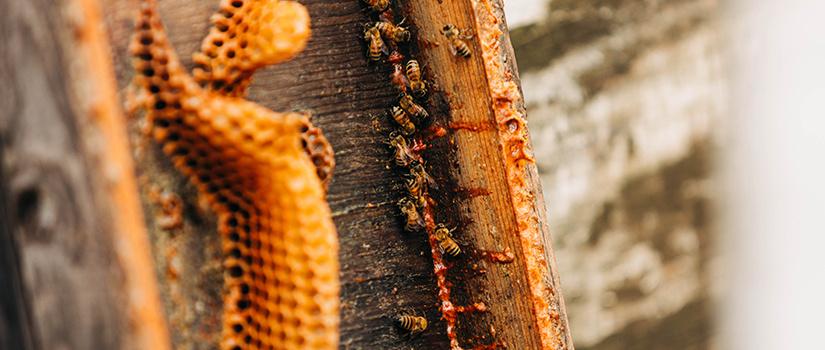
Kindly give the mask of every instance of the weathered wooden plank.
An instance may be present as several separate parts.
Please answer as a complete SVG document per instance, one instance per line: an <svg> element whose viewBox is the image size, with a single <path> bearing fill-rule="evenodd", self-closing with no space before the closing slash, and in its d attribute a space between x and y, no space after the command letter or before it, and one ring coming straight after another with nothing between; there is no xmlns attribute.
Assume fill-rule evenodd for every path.
<svg viewBox="0 0 825 350"><path fill-rule="evenodd" d="M125 316L118 312L115 292L119 272L98 268L116 263L105 248L112 243L105 233L107 225L98 219L94 190L99 175L86 171L86 160L79 151L78 119L65 78L65 51L58 29L67 27L57 7L45 2L6 2L8 22L1 45L4 64L4 96L0 119L4 136L3 191L10 204L4 215L18 257L23 293L29 301L27 306L36 348L112 348L118 346Z"/></svg>
<svg viewBox="0 0 825 350"><path fill-rule="evenodd" d="M0 155L0 195L2 199L0 232L4 263L0 267L4 292L2 296L3 314L0 323L0 345L10 349L47 348L95 349L100 348L162 348L168 341L159 330L164 331L157 295L145 256L149 254L142 227L130 160L124 140L125 128L116 98L114 80L101 30L99 13L94 1L64 1L0 2L7 18L0 32L0 70L4 79L0 102Z"/></svg>

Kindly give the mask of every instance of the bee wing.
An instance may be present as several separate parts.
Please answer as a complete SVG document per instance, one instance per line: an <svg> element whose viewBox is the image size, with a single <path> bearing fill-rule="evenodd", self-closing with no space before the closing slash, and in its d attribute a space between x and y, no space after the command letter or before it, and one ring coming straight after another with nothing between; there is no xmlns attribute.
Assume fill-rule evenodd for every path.
<svg viewBox="0 0 825 350"><path fill-rule="evenodd" d="M430 186L431 187L436 190L440 189L439 188L438 184L435 181L428 173L424 172L423 171L423 175L426 180Z"/></svg>
<svg viewBox="0 0 825 350"><path fill-rule="evenodd" d="M451 45L453 44L449 45L451 52L453 55L457 55L458 53L456 48L455 45Z"/></svg>
<svg viewBox="0 0 825 350"><path fill-rule="evenodd" d="M396 152L391 160L396 162L399 160L397 159L402 159L404 163L404 166L408 166L410 162L410 159L406 152L399 148L400 149L396 149Z"/></svg>
<svg viewBox="0 0 825 350"><path fill-rule="evenodd" d="M458 37L461 39L469 39L473 37L474 35L474 34L471 29L468 28L466 29L461 30ZM469 32L469 34L464 34L465 30Z"/></svg>
<svg viewBox="0 0 825 350"><path fill-rule="evenodd" d="M438 242L437 246L442 256L444 256L448 255L446 251L442 245L441 242Z"/></svg>
<svg viewBox="0 0 825 350"><path fill-rule="evenodd" d="M411 161L415 159L415 157L408 148L404 148L403 151L407 159L408 157L409 161Z"/></svg>
<svg viewBox="0 0 825 350"><path fill-rule="evenodd" d="M417 118L420 124L421 123L425 121L429 118L429 114L428 113L425 109L421 108L421 113Z"/></svg>
<svg viewBox="0 0 825 350"><path fill-rule="evenodd" d="M410 333L410 338L414 338L415 337L419 334L423 332L424 331L418 330L412 330Z"/></svg>
<svg viewBox="0 0 825 350"><path fill-rule="evenodd" d="M389 56L390 53L389 48L381 37L382 36L377 36L375 40L377 40L380 45L381 49L381 50L385 55Z"/></svg>
<svg viewBox="0 0 825 350"><path fill-rule="evenodd" d="M401 72L401 69L397 69L399 70L393 72L392 76L395 83L401 85L399 84L403 84L406 88L410 86L410 81L406 75L406 74Z"/></svg>
<svg viewBox="0 0 825 350"><path fill-rule="evenodd" d="M450 237L452 238L454 242L456 242L459 246L468 247L471 245L465 240L460 238L457 238L451 235Z"/></svg>
<svg viewBox="0 0 825 350"><path fill-rule="evenodd" d="M422 228L426 227L426 224L422 217L419 214L416 219L416 222L419 227Z"/></svg>
<svg viewBox="0 0 825 350"><path fill-rule="evenodd" d="M393 20L393 14L390 12L392 11L384 11L386 12L382 12L379 16L379 19L383 22L392 24Z"/></svg>
<svg viewBox="0 0 825 350"><path fill-rule="evenodd" d="M371 55L371 54L374 50L375 47L381 43L377 42L375 38L368 35L365 36L368 42L368 49L366 53L366 57L368 62L372 62L373 61Z"/></svg>

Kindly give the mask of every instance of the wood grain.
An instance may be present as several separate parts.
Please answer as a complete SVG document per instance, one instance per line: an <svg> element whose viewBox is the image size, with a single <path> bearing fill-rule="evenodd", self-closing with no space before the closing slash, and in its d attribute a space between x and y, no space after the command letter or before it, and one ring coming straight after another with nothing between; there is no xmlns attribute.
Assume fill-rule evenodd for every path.
<svg viewBox="0 0 825 350"><path fill-rule="evenodd" d="M106 348L134 349L145 348L164 349L168 341L149 259L149 249L137 199L132 166L125 138L125 125L115 89L115 81L96 3L82 0L61 1L0 2L0 7L9 18L0 30L0 71L5 80L0 100L0 210L0 241L4 263L0 267L2 317L0 321L0 347L9 349Z"/></svg>

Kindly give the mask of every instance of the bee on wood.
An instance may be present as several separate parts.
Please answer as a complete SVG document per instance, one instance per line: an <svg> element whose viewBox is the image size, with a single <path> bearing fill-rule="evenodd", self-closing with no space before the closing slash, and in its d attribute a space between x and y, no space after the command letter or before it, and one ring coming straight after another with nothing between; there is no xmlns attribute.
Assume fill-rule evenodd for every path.
<svg viewBox="0 0 825 350"><path fill-rule="evenodd" d="M401 93L399 96L399 104L407 113L410 116L417 119L420 123L428 118L429 116L425 109L413 101L412 97L405 93Z"/></svg>
<svg viewBox="0 0 825 350"><path fill-rule="evenodd" d="M428 183L432 188L437 190L439 188L434 179L430 175L426 173L422 163L418 159L414 159L409 163L411 167L410 173L416 180L419 184Z"/></svg>
<svg viewBox="0 0 825 350"><path fill-rule="evenodd" d="M455 55L460 55L466 58L470 57L470 50L467 44L463 40L472 38L472 35L465 35L463 34L467 29L459 31L458 28L453 25L447 25L442 28L441 32L447 39L450 44L451 52Z"/></svg>
<svg viewBox="0 0 825 350"><path fill-rule="evenodd" d="M397 316L395 320L399 327L406 330L410 332L410 339L421 333L426 330L427 326L427 321L425 317L423 317L412 315L402 314Z"/></svg>
<svg viewBox="0 0 825 350"><path fill-rule="evenodd" d="M405 180L405 184L409 192L416 202L415 203L418 208L423 208L426 203L426 199L424 196L424 188L420 184L415 177L406 177Z"/></svg>
<svg viewBox="0 0 825 350"><path fill-rule="evenodd" d="M380 33L376 27L371 25L367 24L364 31L364 38L368 43L368 59L371 61L378 61L383 53L389 55L389 50L381 38Z"/></svg>
<svg viewBox="0 0 825 350"><path fill-rule="evenodd" d="M414 96L421 98L426 94L426 87L425 83L421 78L420 68L417 60L409 60L406 65L406 73L407 77L410 82L410 87Z"/></svg>
<svg viewBox="0 0 825 350"><path fill-rule="evenodd" d="M437 224L434 234L437 241L442 251L449 255L454 257L459 255L462 252L459 246L452 237L452 230L448 229L444 224Z"/></svg>
<svg viewBox="0 0 825 350"><path fill-rule="evenodd" d="M392 131L390 135L389 143L395 150L395 161L398 166L406 166L416 160L410 149L406 141L403 136L396 131Z"/></svg>
<svg viewBox="0 0 825 350"><path fill-rule="evenodd" d="M383 12L389 8L390 2L389 0L364 0L370 7L373 10L377 12Z"/></svg>
<svg viewBox="0 0 825 350"><path fill-rule="evenodd" d="M391 114L393 118L401 127L400 131L404 136L408 136L414 133L416 129L414 124L409 118L404 110L397 106L393 106L391 110Z"/></svg>
<svg viewBox="0 0 825 350"><path fill-rule="evenodd" d="M383 37L396 43L409 41L410 37L410 32L402 27L394 25L389 22L382 21L375 23L375 26Z"/></svg>
<svg viewBox="0 0 825 350"><path fill-rule="evenodd" d="M409 200L409 199L405 197L398 201L398 205L401 211L405 216L406 222L405 226L405 230L411 232L415 232L425 227L425 223L423 219L417 210L414 203Z"/></svg>

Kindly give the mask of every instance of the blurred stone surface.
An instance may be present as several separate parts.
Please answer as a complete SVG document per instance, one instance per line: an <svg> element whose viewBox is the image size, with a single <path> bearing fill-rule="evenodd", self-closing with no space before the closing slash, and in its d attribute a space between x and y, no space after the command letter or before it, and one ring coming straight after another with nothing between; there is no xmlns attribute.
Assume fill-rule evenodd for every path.
<svg viewBox="0 0 825 350"><path fill-rule="evenodd" d="M713 308L718 296L715 280L722 257L715 251L713 163L727 105L727 75L722 47L725 39L717 19L721 4L713 0L551 0L542 7L545 11L508 2L506 8L522 82L536 157L541 177L562 285L576 349L707 349L714 348ZM536 21L536 12L545 17Z"/></svg>

